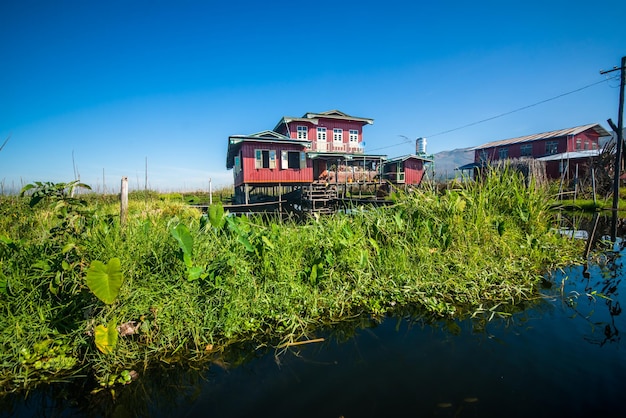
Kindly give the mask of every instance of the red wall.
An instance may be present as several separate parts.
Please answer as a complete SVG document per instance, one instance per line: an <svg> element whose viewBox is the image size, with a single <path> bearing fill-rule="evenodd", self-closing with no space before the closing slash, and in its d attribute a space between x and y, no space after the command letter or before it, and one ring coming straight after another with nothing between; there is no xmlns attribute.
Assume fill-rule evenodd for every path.
<svg viewBox="0 0 626 418"><path fill-rule="evenodd" d="M424 168L422 160L412 159L408 159L404 161L405 180L405 184L414 184L416 185L421 183L424 173Z"/></svg>
<svg viewBox="0 0 626 418"><path fill-rule="evenodd" d="M264 184L293 183L309 183L313 181L313 173L311 161L307 159L307 165L305 169L282 169L281 151L306 151L300 144L290 144L274 143L270 141L260 141L258 142L249 142L243 143L240 152L242 159L242 171L235 179L234 185L236 187L245 183ZM255 149L270 150L276 150L276 168L272 169L266 168L255 169Z"/></svg>
<svg viewBox="0 0 626 418"><path fill-rule="evenodd" d="M326 119L319 119L319 124L315 125L311 123L294 121L289 123L289 132L291 138L296 139L297 137L297 126L308 126L308 140L313 141L317 140L317 127L323 127L327 128L327 142L333 142L333 129L338 128L343 130L343 143L349 144L349 130L358 130L358 143L362 142L362 122L353 122L340 120ZM286 132L282 132L281 133L286 134Z"/></svg>

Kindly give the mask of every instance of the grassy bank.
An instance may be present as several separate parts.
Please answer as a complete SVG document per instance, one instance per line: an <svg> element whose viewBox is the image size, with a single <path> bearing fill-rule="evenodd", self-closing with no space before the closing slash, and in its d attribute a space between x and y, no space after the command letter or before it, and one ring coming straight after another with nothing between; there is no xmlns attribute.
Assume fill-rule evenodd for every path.
<svg viewBox="0 0 626 418"><path fill-rule="evenodd" d="M488 176L482 184L469 183L441 193L428 190L394 196L395 204L384 208L371 208L303 221L229 217L214 206L207 217L182 202L165 199L131 199L127 224L120 225L117 203L87 202L48 193L31 208L32 198L4 197L0 212L0 386L8 392L40 383L91 375L104 388L128 382L152 362L206 357L240 340L280 346L310 336L317 327L361 315L379 315L406 306L416 307L434 318L505 315L521 302L535 298L544 272L579 260L583 244L552 232L553 220L547 191L528 186L513 173Z"/></svg>

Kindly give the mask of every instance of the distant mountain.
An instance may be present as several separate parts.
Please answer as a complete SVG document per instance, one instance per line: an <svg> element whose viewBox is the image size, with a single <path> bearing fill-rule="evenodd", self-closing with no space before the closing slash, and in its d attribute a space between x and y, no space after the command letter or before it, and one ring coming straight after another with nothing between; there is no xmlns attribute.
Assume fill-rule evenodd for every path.
<svg viewBox="0 0 626 418"><path fill-rule="evenodd" d="M470 148L460 148L449 151L444 151L434 154L434 162L435 178L438 180L449 179L462 174L454 169L458 167L473 162L474 158L474 151Z"/></svg>

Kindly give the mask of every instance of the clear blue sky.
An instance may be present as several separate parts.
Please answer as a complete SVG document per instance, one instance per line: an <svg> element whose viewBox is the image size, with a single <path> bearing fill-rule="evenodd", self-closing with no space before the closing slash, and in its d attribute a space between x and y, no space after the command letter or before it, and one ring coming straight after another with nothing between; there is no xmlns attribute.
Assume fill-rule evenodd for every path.
<svg viewBox="0 0 626 418"><path fill-rule="evenodd" d="M146 158L149 187L163 191L207 189L211 177L214 187L232 184L232 172L225 170L227 136L272 129L281 117L337 109L352 115L374 119L374 125L365 127L366 152L398 156L414 152L414 138L427 136L429 153L474 146L490 141L598 122L608 129L607 118L617 121L619 80L611 80L513 114L441 135L436 134L555 97L605 79L598 71L618 65L626 50L626 1L450 1L290 1L246 2L129 0L85 1L49 1L9 0L0 2L0 143L11 137L0 153L0 182L6 189L34 181L73 181L74 163L82 181L101 189L104 178L105 187L117 190L121 176L128 176L132 188L143 188Z"/></svg>

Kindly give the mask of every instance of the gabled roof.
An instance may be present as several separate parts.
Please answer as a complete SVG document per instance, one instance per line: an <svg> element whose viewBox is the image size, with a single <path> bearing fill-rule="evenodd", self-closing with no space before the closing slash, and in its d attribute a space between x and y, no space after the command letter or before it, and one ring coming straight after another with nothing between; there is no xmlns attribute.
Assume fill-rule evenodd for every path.
<svg viewBox="0 0 626 418"><path fill-rule="evenodd" d="M237 138L246 139L253 139L276 140L290 140L290 138L284 135L274 131L267 130L249 135L233 135L228 138L232 138L239 139Z"/></svg>
<svg viewBox="0 0 626 418"><path fill-rule="evenodd" d="M277 124L274 129L276 131L283 125L292 122L302 122L311 123L315 125L319 125L319 119L323 118L328 119L332 119L361 122L364 125L369 124L373 124L373 119L351 116L338 110L330 110L325 112L317 113L307 112L302 117L284 116Z"/></svg>
<svg viewBox="0 0 626 418"><path fill-rule="evenodd" d="M421 156L420 156L413 154L408 154L410 155L406 155L392 158L387 160L387 163L400 162L407 161L405 160L411 159L415 159L422 160L426 162L431 162L434 160Z"/></svg>
<svg viewBox="0 0 626 418"><path fill-rule="evenodd" d="M549 139L572 135L576 135L585 131L592 129L601 137L611 135L601 125L596 123L597 124L590 124L564 129L530 135L509 139L489 142L472 149L474 150L478 150L482 149L528 142Z"/></svg>
<svg viewBox="0 0 626 418"><path fill-rule="evenodd" d="M235 135L229 136L227 155L226 168L229 169L234 166L234 158L240 148L242 143L247 142L259 142L280 143L297 144L306 147L310 145L311 141L303 140L293 139L274 131L268 130L248 135Z"/></svg>

